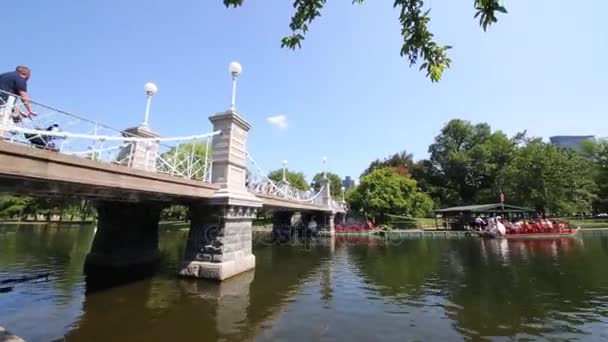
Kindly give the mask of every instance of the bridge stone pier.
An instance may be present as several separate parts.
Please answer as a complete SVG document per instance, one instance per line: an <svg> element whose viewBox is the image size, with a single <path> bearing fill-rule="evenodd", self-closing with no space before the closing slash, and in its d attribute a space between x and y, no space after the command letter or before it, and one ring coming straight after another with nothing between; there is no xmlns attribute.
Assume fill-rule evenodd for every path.
<svg viewBox="0 0 608 342"><path fill-rule="evenodd" d="M274 242L284 243L289 241L296 235L300 235L335 236L335 220L336 214L332 212L310 211L299 212L293 211L277 210L273 212L272 238ZM293 219L296 213L300 214L299 220Z"/></svg>
<svg viewBox="0 0 608 342"><path fill-rule="evenodd" d="M212 182L220 186L219 190L205 203L191 205L192 219L184 262L180 275L221 280L255 268L255 257L252 253L252 223L257 211L262 205L262 201L246 189L247 161L246 148L248 131L251 127L236 111L230 110L210 117L215 131L222 131L221 135L212 141L213 167Z"/></svg>
<svg viewBox="0 0 608 342"><path fill-rule="evenodd" d="M319 236L335 236L335 219L337 211L330 210L326 211L318 210L308 210L304 211L294 210L278 209L273 212L273 241L284 242L289 241L293 236L299 232L303 234L315 234ZM321 180L319 185L321 190L320 196L321 204L324 208L331 208L332 202L329 180L325 178ZM299 222L295 223L293 217L296 212L300 212L300 218Z"/></svg>
<svg viewBox="0 0 608 342"><path fill-rule="evenodd" d="M98 214L98 224L91 250L86 259L85 267L89 269L96 267L115 268L134 267L154 263L159 260L158 237L158 227L161 210L165 207L162 203L145 201L137 203L101 200L96 203Z"/></svg>
<svg viewBox="0 0 608 342"><path fill-rule="evenodd" d="M158 228L161 211L167 205L160 202L142 200L135 202L130 202L106 200L99 200L94 203L98 213L98 220L97 231L89 254L86 259L85 268L90 269L95 267L116 268L135 267L154 263L158 261L160 256L158 246ZM156 160L153 156L157 154L159 149L159 142L129 142L119 153L117 159L122 160L121 164L131 168L149 171L154 170ZM123 136L128 137L156 138L160 136L154 132L145 124L123 130Z"/></svg>
<svg viewBox="0 0 608 342"><path fill-rule="evenodd" d="M271 214L273 215L272 228L272 241L277 242L283 243L291 240L293 236L297 233L298 228L302 229L307 227L303 219L299 220L302 222L295 223L301 227L294 226L294 211L276 210Z"/></svg>

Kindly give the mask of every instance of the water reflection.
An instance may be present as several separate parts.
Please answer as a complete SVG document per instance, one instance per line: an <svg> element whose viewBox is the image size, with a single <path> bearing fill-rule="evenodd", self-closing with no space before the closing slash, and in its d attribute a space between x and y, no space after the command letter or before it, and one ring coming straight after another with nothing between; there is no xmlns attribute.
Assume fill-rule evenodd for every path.
<svg viewBox="0 0 608 342"><path fill-rule="evenodd" d="M465 334L488 336L498 335L509 336L520 334L535 336L546 335L558 330L557 337L570 333L582 334L588 331L586 325L574 320L563 321L565 312L573 315L584 314L590 309L589 300L602 290L605 295L608 282L608 273L598 272L598 261L607 257L598 255L597 241L593 241L585 248L577 239L557 239L559 240L489 241L481 241L486 253L483 257L484 262L473 268L464 266L463 278L452 284L451 301L458 305L458 309L449 311L450 317L454 319ZM456 248L460 260L469 259L473 249ZM596 313L605 317L606 305ZM564 324L568 329L559 329ZM457 286L464 283L468 286Z"/></svg>
<svg viewBox="0 0 608 342"><path fill-rule="evenodd" d="M405 241L400 248L383 247L372 249L361 246L353 246L350 250L363 277L373 283L369 288L381 294L382 298L389 296L396 302L409 306L432 305L438 295L449 302L442 305L448 318L452 320L456 329L463 335L473 338L500 336L528 337L532 336L573 337L597 334L599 330L595 322L608 323L608 274L603 270L607 255L604 238L588 240L586 244L577 239L509 241L472 239L435 241L427 239Z"/></svg>
<svg viewBox="0 0 608 342"><path fill-rule="evenodd" d="M29 341L47 341L54 337L63 335L67 326L78 319L84 295L84 288L82 274L82 266L93 237L92 229L74 225L0 225L0 280L44 274L49 274L48 278L14 284L13 292L0 294L0 322L6 326L15 327L19 335L25 335ZM55 325L50 322L60 322Z"/></svg>
<svg viewBox="0 0 608 342"><path fill-rule="evenodd" d="M315 275L324 258L329 254L329 246L317 243L306 247L282 247L262 246L256 250L257 266L255 271L246 273L220 283L198 280L177 278L164 270L154 278L89 294L84 300L82 318L66 336L65 341L103 341L112 340L147 341L164 339L186 341L214 340L219 339L235 341L252 338L262 323L278 314L299 290L309 277ZM173 246L174 242L166 241L162 248Z"/></svg>
<svg viewBox="0 0 608 342"><path fill-rule="evenodd" d="M19 228L4 226L0 228L0 278L50 271L49 281L24 282L7 294L0 294L0 322L30 341L47 341L60 338L70 341L143 341L170 340L189 341L212 340L237 341L256 339L301 341L325 339L357 341L376 340L454 340L505 337L519 339L542 337L552 339L608 339L608 273L604 271L608 258L608 235L585 236L581 239L510 241L502 240L423 238L393 240L375 237L337 237L333 239L303 239L282 247L262 242L254 247L257 269L221 283L179 278L175 276L187 237L187 231L163 231L160 238L162 258L154 276L109 287L103 281L119 279L114 275L99 276L98 280L82 275L82 267L92 239L92 229L60 226L35 227L27 226Z"/></svg>

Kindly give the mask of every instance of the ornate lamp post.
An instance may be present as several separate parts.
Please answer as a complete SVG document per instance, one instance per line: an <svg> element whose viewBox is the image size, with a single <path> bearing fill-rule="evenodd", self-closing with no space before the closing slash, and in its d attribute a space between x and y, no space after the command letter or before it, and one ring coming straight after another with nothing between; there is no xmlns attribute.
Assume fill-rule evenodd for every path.
<svg viewBox="0 0 608 342"><path fill-rule="evenodd" d="M149 82L145 84L144 89L147 96L147 100L146 107L145 116L142 125L147 126L148 126L149 115L152 95L153 96L154 95L158 92L158 88L155 83Z"/></svg>
<svg viewBox="0 0 608 342"><path fill-rule="evenodd" d="M286 175L286 171L287 161L285 160L283 160L282 166L283 164L282 177L282 181L286 183L287 183Z"/></svg>
<svg viewBox="0 0 608 342"><path fill-rule="evenodd" d="M230 108L231 112L236 110L235 101L236 103L236 88L237 80L240 75L242 72L242 65L237 62L232 62L229 66L229 71L232 77L232 95Z"/></svg>

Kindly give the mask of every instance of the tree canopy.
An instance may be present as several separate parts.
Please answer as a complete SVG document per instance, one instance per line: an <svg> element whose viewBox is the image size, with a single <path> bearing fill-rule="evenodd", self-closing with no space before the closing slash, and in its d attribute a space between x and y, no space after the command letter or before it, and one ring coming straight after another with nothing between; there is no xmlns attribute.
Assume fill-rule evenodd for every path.
<svg viewBox="0 0 608 342"><path fill-rule="evenodd" d="M286 178L290 185L297 189L302 190L310 190L310 185L306 181L304 174L302 172L298 172L286 170ZM269 173L268 177L273 181L278 182L283 179L283 169L278 169Z"/></svg>
<svg viewBox="0 0 608 342"><path fill-rule="evenodd" d="M427 171L425 187L443 204L454 205L479 203L479 202L496 200L499 194L505 168L512 158L520 135L511 140L501 131L492 132L490 126L484 123L474 125L467 121L455 119L447 123L429 148L430 158L429 162L417 165L416 176L421 176L421 169Z"/></svg>
<svg viewBox="0 0 608 342"><path fill-rule="evenodd" d="M604 139L596 141L589 140L584 142L582 146L582 153L584 157L592 163L592 170L591 170L593 178L597 186L597 197L595 202L595 206L598 211L604 212L608 212L608 140Z"/></svg>
<svg viewBox="0 0 608 342"><path fill-rule="evenodd" d="M24 196L18 196L7 194L0 194L0 217L11 217L23 214L30 204L32 198Z"/></svg>
<svg viewBox="0 0 608 342"><path fill-rule="evenodd" d="M418 190L416 181L408 177L404 177L391 168L386 167L377 169L362 178L358 187L353 191L349 193L348 201L354 210L362 210L366 215L380 219L382 221L385 214L389 214L402 215L416 217L422 217L430 214L433 208L433 201L428 195Z"/></svg>
<svg viewBox="0 0 608 342"><path fill-rule="evenodd" d="M376 169L385 167L389 167L393 168L396 172L404 176L410 176L414 165L413 155L405 150L394 154L382 160L378 159L371 162L367 169L363 172L362 177L370 173Z"/></svg>
<svg viewBox="0 0 608 342"><path fill-rule="evenodd" d="M489 125L484 123L474 124L467 121L455 119L449 122L444 126L429 148L429 159L421 160L411 165L411 177L416 181L420 190L430 195L438 207L483 203L497 203L502 192L506 197L508 202L532 207L543 213L565 215L584 212L591 212L593 204L597 208L608 202L608 169L608 141L590 142L584 147L582 155L578 150L560 148L544 142L540 139L527 138L524 131L510 138L500 131L493 131ZM379 161L373 161L368 170L378 166ZM381 165L390 166L388 157Z"/></svg>
<svg viewBox="0 0 608 342"><path fill-rule="evenodd" d="M441 45L434 39L434 34L429 31L431 9L424 6L424 0L393 0L393 7L399 9L399 15L398 20L401 28L402 44L400 52L401 56L407 58L411 66L416 65L421 58L420 70L426 70L426 74L433 83L440 80L444 71L450 67L451 61L446 52L452 47L448 45ZM282 39L281 46L291 49L300 48L311 23L320 16L327 0L293 0L294 13L289 24L290 34ZM480 26L485 30L492 24L497 22L497 14L507 12L506 8L501 4L501 0L473 0L474 18L478 18ZM244 0L222 0L226 7L243 6ZM352 4L362 4L366 0L352 0Z"/></svg>
<svg viewBox="0 0 608 342"><path fill-rule="evenodd" d="M23 219L26 215L32 214L33 215L40 214L45 216L50 220L50 214L62 215L68 215L72 217L79 217L83 220L95 213L89 200L67 197L45 197L41 196L35 197L18 195L4 194L0 194L0 218L19 218Z"/></svg>
<svg viewBox="0 0 608 342"><path fill-rule="evenodd" d="M539 139L532 139L524 146L516 151L513 160L507 168L505 177L507 190L517 203L535 208L540 212L559 213L568 215L580 212L591 212L591 203L597 198L594 194L596 189L592 176L592 171L590 162L574 150L557 147L543 142Z"/></svg>

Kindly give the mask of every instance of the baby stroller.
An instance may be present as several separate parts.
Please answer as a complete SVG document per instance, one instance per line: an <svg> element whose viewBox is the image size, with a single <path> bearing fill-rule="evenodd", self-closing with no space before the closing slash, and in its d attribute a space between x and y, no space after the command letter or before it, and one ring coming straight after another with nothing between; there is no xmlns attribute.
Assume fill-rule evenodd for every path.
<svg viewBox="0 0 608 342"><path fill-rule="evenodd" d="M35 147L41 149L59 152L59 146L58 142L64 138L49 135L45 135L42 133L25 133L24 135L27 140ZM58 124L52 124L45 130L51 132L55 132L60 131ZM36 127L35 130L43 130L40 128Z"/></svg>

